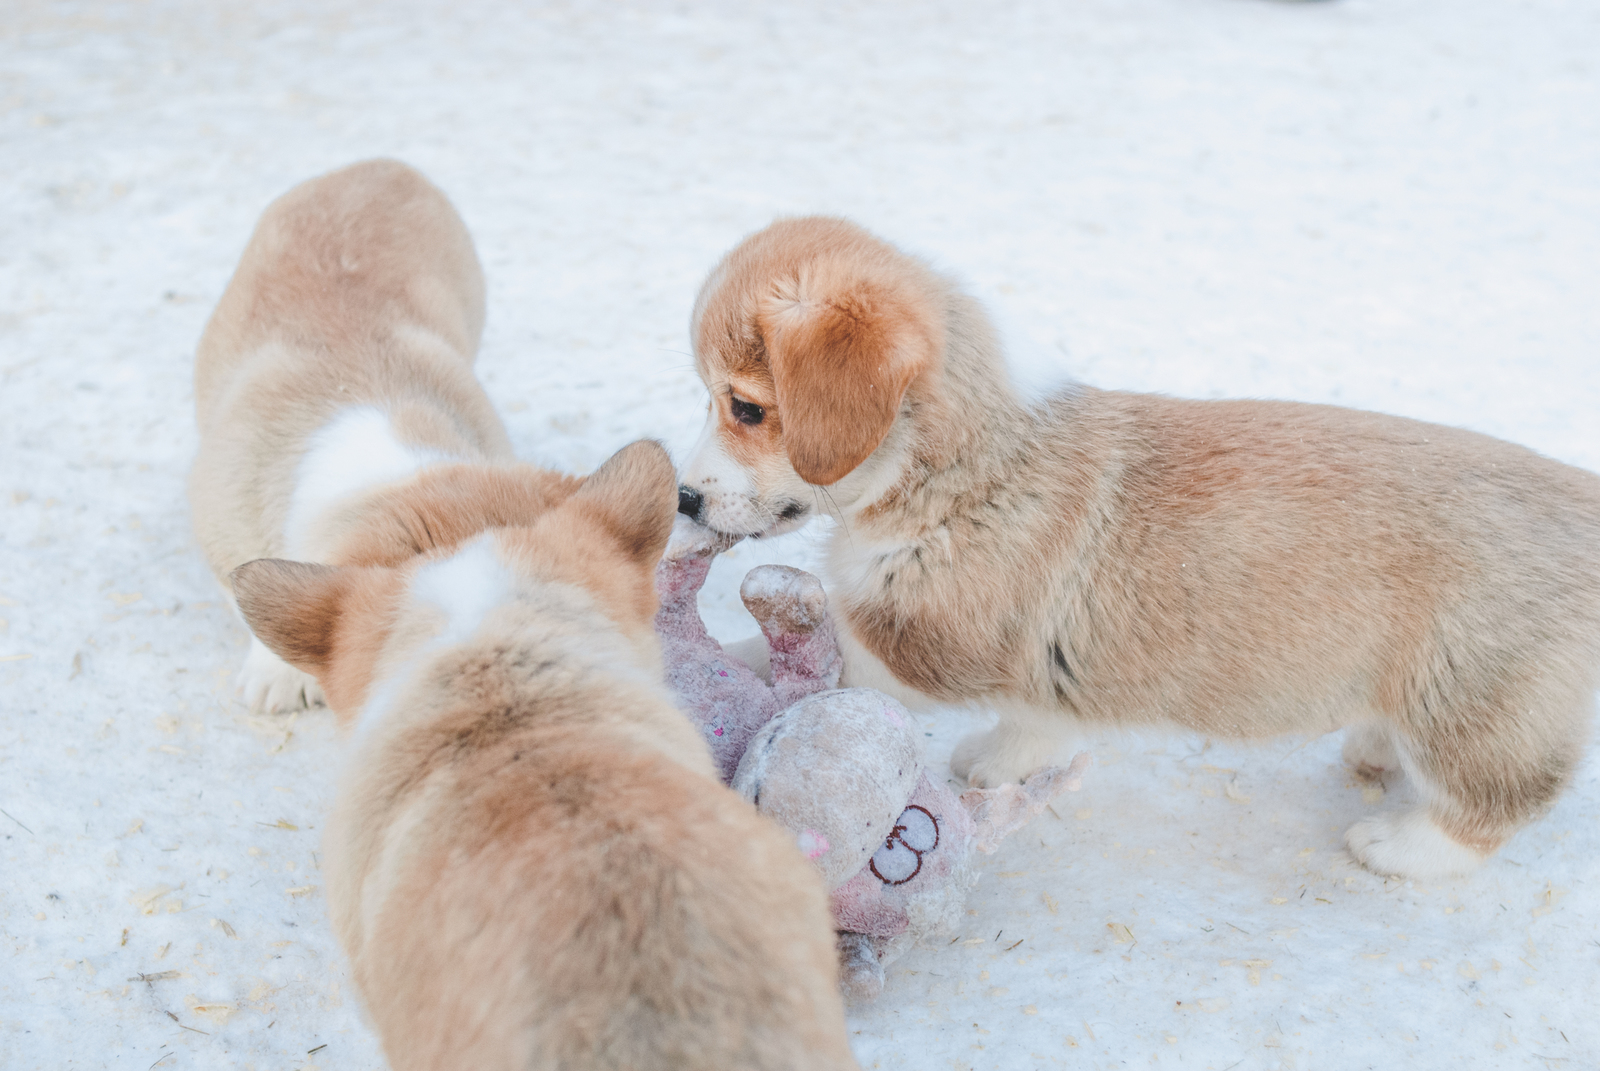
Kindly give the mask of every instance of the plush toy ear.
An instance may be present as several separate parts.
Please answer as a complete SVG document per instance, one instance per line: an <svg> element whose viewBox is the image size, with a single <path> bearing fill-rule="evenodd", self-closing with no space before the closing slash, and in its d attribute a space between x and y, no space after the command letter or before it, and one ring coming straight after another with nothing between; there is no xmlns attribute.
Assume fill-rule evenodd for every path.
<svg viewBox="0 0 1600 1071"><path fill-rule="evenodd" d="M644 564L653 564L661 559L677 515L678 490L675 471L667 452L661 444L652 440L640 440L621 449L585 480L570 501L579 506L618 540L628 554Z"/></svg>
<svg viewBox="0 0 1600 1071"><path fill-rule="evenodd" d="M909 384L932 364L943 343L943 330L930 301L901 284L856 280L828 288L818 297L807 297L802 286L797 293L776 295L767 301L759 321L775 386L785 449L793 468L808 484L834 484L862 463L887 436Z"/></svg>
<svg viewBox="0 0 1600 1071"><path fill-rule="evenodd" d="M327 668L333 655L334 633L352 580L352 571L324 565L275 559L257 559L235 569L229 577L239 609L255 636L283 660L307 673L320 676Z"/></svg>

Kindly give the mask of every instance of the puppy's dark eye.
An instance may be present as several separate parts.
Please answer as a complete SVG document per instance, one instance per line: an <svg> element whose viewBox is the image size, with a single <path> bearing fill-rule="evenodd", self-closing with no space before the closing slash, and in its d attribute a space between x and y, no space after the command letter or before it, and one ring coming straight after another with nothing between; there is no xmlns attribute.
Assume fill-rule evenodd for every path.
<svg viewBox="0 0 1600 1071"><path fill-rule="evenodd" d="M735 420L747 425L758 425L763 421L765 414L763 407L754 403L743 400L735 396L731 398L731 413Z"/></svg>

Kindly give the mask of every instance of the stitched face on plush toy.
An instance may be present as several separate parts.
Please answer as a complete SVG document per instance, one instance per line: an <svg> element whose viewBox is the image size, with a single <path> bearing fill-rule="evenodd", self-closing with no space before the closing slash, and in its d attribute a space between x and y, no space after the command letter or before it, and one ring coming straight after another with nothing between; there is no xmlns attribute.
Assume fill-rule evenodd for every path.
<svg viewBox="0 0 1600 1071"><path fill-rule="evenodd" d="M883 845L874 854L869 862L870 871L884 884L894 886L902 885L912 880L922 870L923 854L937 848L939 841L939 824L936 816L923 806L911 805L902 812Z"/></svg>

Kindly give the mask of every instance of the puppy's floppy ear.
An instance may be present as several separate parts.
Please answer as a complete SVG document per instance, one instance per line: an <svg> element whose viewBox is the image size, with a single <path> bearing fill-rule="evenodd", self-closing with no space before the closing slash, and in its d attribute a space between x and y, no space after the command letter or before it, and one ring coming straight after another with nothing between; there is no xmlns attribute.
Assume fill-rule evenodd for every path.
<svg viewBox="0 0 1600 1071"><path fill-rule="evenodd" d="M353 571L324 565L276 559L258 559L237 567L229 576L240 612L256 637L283 660L305 672L319 676L327 669L333 654L334 635L345 600L350 591Z"/></svg>
<svg viewBox="0 0 1600 1071"><path fill-rule="evenodd" d="M578 505L618 540L629 555L646 564L653 564L662 557L677 514L678 493L676 473L666 450L658 441L642 440L623 447L589 476L568 502Z"/></svg>
<svg viewBox="0 0 1600 1071"><path fill-rule="evenodd" d="M935 303L907 280L856 280L822 288L812 297L803 281L789 293L780 292L765 302L759 322L775 387L785 449L793 468L808 484L827 485L838 481L864 461L887 436L907 389L916 377L932 366L944 344L944 328Z"/></svg>

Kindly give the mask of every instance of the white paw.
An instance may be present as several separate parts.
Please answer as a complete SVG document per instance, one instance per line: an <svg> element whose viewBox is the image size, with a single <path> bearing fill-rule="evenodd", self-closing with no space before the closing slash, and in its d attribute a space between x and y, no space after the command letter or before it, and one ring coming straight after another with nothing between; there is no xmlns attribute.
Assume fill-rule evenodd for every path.
<svg viewBox="0 0 1600 1071"><path fill-rule="evenodd" d="M772 684L772 674L770 662L770 649L764 636L759 633L754 636L739 641L723 644L723 651L742 662L746 665L768 684Z"/></svg>
<svg viewBox="0 0 1600 1071"><path fill-rule="evenodd" d="M1347 729L1342 751L1343 760L1362 780L1381 781L1401 773L1401 759L1388 728L1378 723L1365 723L1351 726Z"/></svg>
<svg viewBox="0 0 1600 1071"><path fill-rule="evenodd" d="M1423 807L1405 811L1383 814L1356 823L1346 832L1345 841L1352 855L1366 868L1380 874L1411 878L1434 879L1463 875L1477 868L1486 859L1485 855L1454 840L1435 823Z"/></svg>
<svg viewBox="0 0 1600 1071"><path fill-rule="evenodd" d="M324 703L323 693L315 678L289 665L253 636L250 650L239 675L239 687L249 710L253 714L297 711Z"/></svg>
<svg viewBox="0 0 1600 1071"><path fill-rule="evenodd" d="M975 788L992 788L1009 783L1019 783L1046 765L1054 750L1055 741L1043 741L1029 734L1018 733L1003 724L994 729L969 735L959 742L952 755L951 770Z"/></svg>

